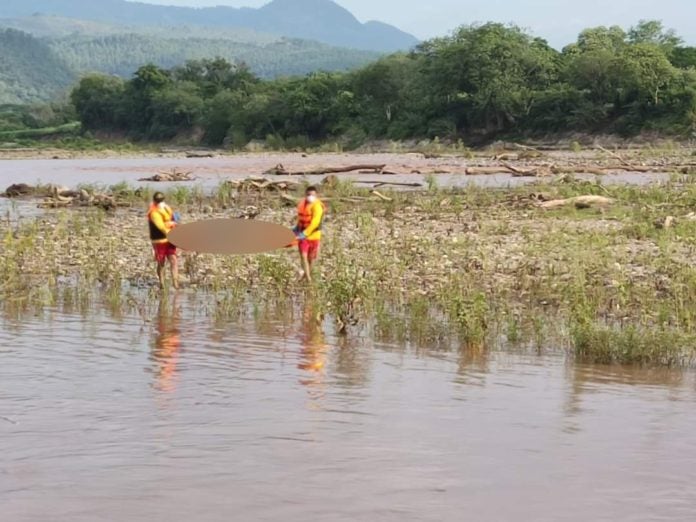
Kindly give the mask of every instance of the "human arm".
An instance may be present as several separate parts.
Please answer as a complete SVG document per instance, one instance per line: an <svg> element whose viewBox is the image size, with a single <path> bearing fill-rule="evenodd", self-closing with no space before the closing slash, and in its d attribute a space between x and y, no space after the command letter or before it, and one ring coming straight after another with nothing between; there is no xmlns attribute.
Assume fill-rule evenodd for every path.
<svg viewBox="0 0 696 522"><path fill-rule="evenodd" d="M163 217L160 212L154 211L151 216L152 222L159 231L166 235L168 235L170 229L165 222Z"/></svg>
<svg viewBox="0 0 696 522"><path fill-rule="evenodd" d="M308 237L315 233L319 228L322 222L324 211L323 206L319 201L313 206L312 219L308 227L302 232L304 236Z"/></svg>

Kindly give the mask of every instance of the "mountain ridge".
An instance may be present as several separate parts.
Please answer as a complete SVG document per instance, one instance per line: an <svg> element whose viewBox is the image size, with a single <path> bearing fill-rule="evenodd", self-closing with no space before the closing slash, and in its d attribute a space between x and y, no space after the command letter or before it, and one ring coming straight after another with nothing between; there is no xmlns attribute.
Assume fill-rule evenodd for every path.
<svg viewBox="0 0 696 522"><path fill-rule="evenodd" d="M44 42L26 33L12 29L0 29L0 104L11 103L27 103L42 99L49 99L68 87L76 80L76 76L62 59Z"/></svg>
<svg viewBox="0 0 696 522"><path fill-rule="evenodd" d="M24 17L39 13L76 19L123 25L152 25L163 26L194 25L199 26L248 28L256 31L294 38L313 40L334 46L381 52L408 50L419 42L415 37L389 24L373 21L362 23L349 11L331 0L274 0L259 8L236 8L224 6L195 8L157 5L123 0L33 0L4 0L0 5L0 18L11 18Z"/></svg>
<svg viewBox="0 0 696 522"><path fill-rule="evenodd" d="M238 33L233 30L201 28L154 29L144 26L133 32L127 27L100 25L89 25L70 19L39 15L26 19L0 19L0 103L29 103L49 100L67 90L80 75L92 72L112 74L128 79L140 66L150 63L168 69L184 64L189 61L222 58L232 63L244 63L259 77L267 79L290 76L302 76L317 71L343 71L360 67L379 58L381 53L332 46L318 42L285 37L273 37L250 31Z"/></svg>

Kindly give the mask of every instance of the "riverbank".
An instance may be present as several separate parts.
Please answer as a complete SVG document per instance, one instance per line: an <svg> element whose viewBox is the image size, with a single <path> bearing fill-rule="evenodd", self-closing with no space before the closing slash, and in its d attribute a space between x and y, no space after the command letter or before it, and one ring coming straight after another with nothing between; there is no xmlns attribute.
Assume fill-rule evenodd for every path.
<svg viewBox="0 0 696 522"><path fill-rule="evenodd" d="M329 315L348 335L360 332L404 342L490 347L501 342L542 347L556 346L589 361L679 365L690 364L696 354L696 273L692 261L696 252L696 184L691 175L657 186L609 186L567 178L517 189L431 189L407 192L381 189L377 195L344 182L323 189L330 207L318 286L309 298L297 281L296 253L290 251L261 256L230 258L182 253L184 285L191 290L215 294L221 307L232 313L244 302L261 303L316 299L319 313ZM0 259L1 294L6 309L39 308L67 299L87 303L95 291L121 304L133 303L132 289L143 289L156 296L154 272L143 219L147 193L124 190L120 207L112 212L84 208L51 211L38 217L0 225L4 251ZM290 225L295 209L277 193L241 192L227 183L208 194L186 187L173 188L169 195L190 221L211 217L248 217ZM588 195L600 196L597 200L567 200L568 206L555 206L548 202Z"/></svg>
<svg viewBox="0 0 696 522"><path fill-rule="evenodd" d="M459 141L432 139L396 141L390 140L369 140L355 148L349 149L337 142L329 141L305 147L284 147L265 141L253 141L241 148L207 147L199 143L151 142L135 142L122 139L94 139L79 137L62 140L0 141L0 159L68 159L153 158L159 157L182 158L265 156L297 156L338 154L358 157L362 155L379 154L406 155L421 154L427 157L441 156L468 159L495 159L502 154L520 154L527 159L549 155L563 160L569 157L601 159L614 152L643 160L651 158L680 158L693 157L694 141L665 136L648 134L625 138L616 135L571 133L555 135L533 140L500 140L484 145L473 147Z"/></svg>

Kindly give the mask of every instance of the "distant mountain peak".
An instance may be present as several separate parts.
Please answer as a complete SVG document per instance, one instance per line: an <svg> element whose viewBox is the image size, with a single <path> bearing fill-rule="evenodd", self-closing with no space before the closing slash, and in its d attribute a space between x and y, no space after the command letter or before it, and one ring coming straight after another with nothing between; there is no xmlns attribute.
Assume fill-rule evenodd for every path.
<svg viewBox="0 0 696 522"><path fill-rule="evenodd" d="M30 16L36 13L42 13L76 19L126 25L200 26L245 28L276 35L317 41L336 46L383 52L389 52L408 49L419 43L415 37L393 26L383 23L362 23L349 11L332 0L273 0L259 9L225 7L221 6L202 8L164 6L122 0L0 0L0 18L13 18Z"/></svg>

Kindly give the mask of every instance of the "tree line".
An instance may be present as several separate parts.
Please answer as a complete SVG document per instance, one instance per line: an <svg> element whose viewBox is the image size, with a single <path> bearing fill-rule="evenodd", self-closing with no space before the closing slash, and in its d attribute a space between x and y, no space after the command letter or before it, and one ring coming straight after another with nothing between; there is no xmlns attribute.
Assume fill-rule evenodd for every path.
<svg viewBox="0 0 696 522"><path fill-rule="evenodd" d="M266 79L290 75L303 75L316 70L344 71L365 65L378 57L378 53L333 47L313 41L283 38L264 44L209 37L180 37L176 35L165 37L159 34L118 34L102 36L71 36L49 40L50 48L75 71L97 71L129 78L142 64L152 63L164 68L172 68L186 61L214 57L220 57L232 62L244 62L259 76Z"/></svg>
<svg viewBox="0 0 696 522"><path fill-rule="evenodd" d="M90 75L83 78L72 92L71 99L85 129L121 131L135 139L164 140L195 131L210 145L242 146L251 140L304 141L309 143L332 139L351 147L370 139L434 138L483 140L506 135L533 135L571 131L634 134L647 131L684 135L696 132L696 48L684 46L680 38L657 21L646 21L627 31L619 27L601 27L583 30L576 42L559 51L515 26L492 23L462 27L449 36L425 41L411 52L390 55L357 70L343 73L316 72L305 76L262 81L243 64L233 64L223 59L202 59L169 69L144 65L127 81L114 76Z"/></svg>

